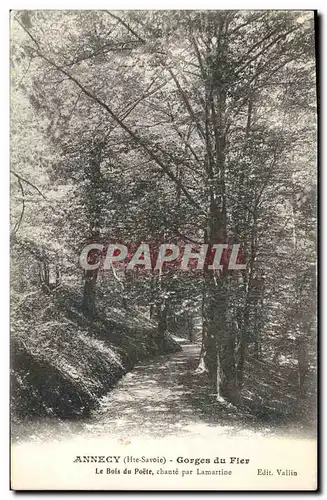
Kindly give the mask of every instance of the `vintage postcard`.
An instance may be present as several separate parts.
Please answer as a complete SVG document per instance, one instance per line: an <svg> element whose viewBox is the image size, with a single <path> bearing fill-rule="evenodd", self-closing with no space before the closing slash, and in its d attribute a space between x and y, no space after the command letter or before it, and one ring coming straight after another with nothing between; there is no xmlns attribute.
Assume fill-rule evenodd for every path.
<svg viewBox="0 0 327 500"><path fill-rule="evenodd" d="M308 10L15 10L10 12L11 112L11 489L16 490L114 490L313 491L317 489L317 323L316 315L317 169L316 12Z"/></svg>

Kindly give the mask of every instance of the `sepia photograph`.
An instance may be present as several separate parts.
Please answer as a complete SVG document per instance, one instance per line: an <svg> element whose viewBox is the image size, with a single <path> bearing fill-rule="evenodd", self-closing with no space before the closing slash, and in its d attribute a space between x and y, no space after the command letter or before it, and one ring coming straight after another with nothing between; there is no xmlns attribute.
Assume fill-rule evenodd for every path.
<svg viewBox="0 0 327 500"><path fill-rule="evenodd" d="M193 491L315 491L317 487L317 173L317 12L312 10L11 10L10 15L10 369L11 482L12 490Z"/></svg>

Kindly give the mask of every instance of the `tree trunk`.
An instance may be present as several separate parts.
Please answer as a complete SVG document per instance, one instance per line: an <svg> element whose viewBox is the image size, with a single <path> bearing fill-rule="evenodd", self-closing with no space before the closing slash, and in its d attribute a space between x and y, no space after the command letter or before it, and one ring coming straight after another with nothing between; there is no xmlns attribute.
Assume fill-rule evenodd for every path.
<svg viewBox="0 0 327 500"><path fill-rule="evenodd" d="M304 393L304 383L308 373L309 367L307 352L307 343L305 338L302 338L299 343L298 348L298 377L299 389L300 393Z"/></svg>
<svg viewBox="0 0 327 500"><path fill-rule="evenodd" d="M82 305L84 313L88 316L94 316L96 312L96 306L95 302L96 292L96 286L97 280L98 270L87 270L85 273L84 289L83 296L83 301Z"/></svg>
<svg viewBox="0 0 327 500"><path fill-rule="evenodd" d="M237 404L238 399L238 388L236 382L235 349L235 336L229 320L229 273L225 264L224 267L216 276L214 271L210 270L205 266L204 276L205 290L205 300L203 306L203 343L202 356L204 368L208 373L212 384L217 394L217 399L223 398ZM220 235L225 233L225 225L218 213L217 205L212 205L212 215L209 220L209 241L211 242L224 239Z"/></svg>
<svg viewBox="0 0 327 500"><path fill-rule="evenodd" d="M100 168L102 155L103 143L99 143L91 152L91 158L85 169L85 176L88 181L84 193L86 206L89 219L89 242L94 242L99 243L101 234L103 186L103 181ZM87 270L84 275L85 277L82 306L84 313L89 316L94 316L96 313L96 288L98 273L98 269L93 270Z"/></svg>

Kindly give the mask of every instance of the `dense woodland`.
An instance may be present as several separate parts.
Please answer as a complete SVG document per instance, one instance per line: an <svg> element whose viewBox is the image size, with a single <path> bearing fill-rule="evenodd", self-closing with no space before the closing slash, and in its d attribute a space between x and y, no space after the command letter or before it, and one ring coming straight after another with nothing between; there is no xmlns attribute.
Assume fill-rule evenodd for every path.
<svg viewBox="0 0 327 500"><path fill-rule="evenodd" d="M241 401L247 363L257 362L268 369L292 369L296 398L305 398L309 391L316 360L316 101L314 24L312 12L288 11L15 11L11 17L11 177L12 339L19 344L20 359L39 354L45 361L57 347L74 351L74 331L84 323L98 325L109 310L112 317L127 314L134 322L153 324L157 343L171 333L202 344L198 367L220 399L238 405ZM225 263L219 271L189 269L186 273L174 265L159 271L128 271L122 266L103 272L101 268L84 272L79 265L79 255L86 244L94 241L105 244L115 241L134 247L143 241L159 247L160 243L191 244L240 243L246 270L230 271ZM72 302L75 313L63 318L62 309ZM20 372L16 383L23 387L24 374ZM89 326L85 335L94 334Z"/></svg>

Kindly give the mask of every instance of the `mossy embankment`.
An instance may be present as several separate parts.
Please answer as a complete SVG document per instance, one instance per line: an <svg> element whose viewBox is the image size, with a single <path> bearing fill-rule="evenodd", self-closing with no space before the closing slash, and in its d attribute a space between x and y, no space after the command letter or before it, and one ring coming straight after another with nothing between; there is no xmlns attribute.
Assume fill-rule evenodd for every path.
<svg viewBox="0 0 327 500"><path fill-rule="evenodd" d="M132 368L139 360L161 354L178 351L180 347L168 333L163 339L159 337L155 323L133 310L107 306L104 302L99 301L96 316L91 319L84 316L80 307L81 299L70 289L61 287L56 292L46 295L40 292L35 292L19 300L12 299L11 368L11 394L13 417L18 418L33 416L53 416L67 418L87 414L98 405L99 398L110 390L120 378Z"/></svg>

